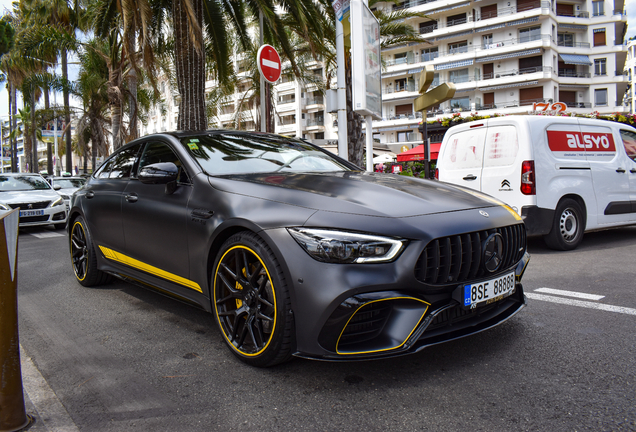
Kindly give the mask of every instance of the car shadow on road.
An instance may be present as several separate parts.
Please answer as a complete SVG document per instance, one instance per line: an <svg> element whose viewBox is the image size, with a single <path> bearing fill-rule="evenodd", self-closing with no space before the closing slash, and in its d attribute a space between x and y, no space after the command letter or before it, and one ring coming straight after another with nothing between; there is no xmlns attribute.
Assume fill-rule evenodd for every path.
<svg viewBox="0 0 636 432"><path fill-rule="evenodd" d="M528 238L528 252L531 254L535 253L540 254L552 254L573 253L594 250L599 250L636 245L636 226L631 226L604 230L585 233L582 241L578 247L572 251L556 251L548 248L541 237L532 237Z"/></svg>

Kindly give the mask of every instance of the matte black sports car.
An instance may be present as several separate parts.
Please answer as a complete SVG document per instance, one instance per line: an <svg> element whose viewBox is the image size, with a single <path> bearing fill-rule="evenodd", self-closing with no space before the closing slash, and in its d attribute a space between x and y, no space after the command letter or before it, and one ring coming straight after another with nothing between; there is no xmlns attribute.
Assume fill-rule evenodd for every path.
<svg viewBox="0 0 636 432"><path fill-rule="evenodd" d="M367 359L416 352L427 346L479 332L509 319L526 304L520 281L528 260L525 229L520 217L504 204L484 195L439 183L389 174L369 173L305 141L268 134L227 131L209 131L198 133L168 133L141 138L115 152L73 196L68 225L73 270L81 285L91 286L107 282L111 275L155 289L212 312L231 351L245 362L257 366L270 366L295 356L331 360Z"/></svg>

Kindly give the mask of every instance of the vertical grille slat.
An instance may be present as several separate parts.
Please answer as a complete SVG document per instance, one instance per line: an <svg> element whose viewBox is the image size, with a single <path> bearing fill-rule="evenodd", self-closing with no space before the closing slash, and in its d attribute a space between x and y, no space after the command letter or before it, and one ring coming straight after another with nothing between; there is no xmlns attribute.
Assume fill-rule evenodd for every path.
<svg viewBox="0 0 636 432"><path fill-rule="evenodd" d="M520 224L495 229L465 233L436 239L430 241L421 254L415 270L415 277L422 282L433 285L443 285L460 283L489 275L482 262L483 249L482 244L491 234L498 233L503 237L503 252L502 263L499 269L501 271L508 269L521 259L526 249L526 236L525 227Z"/></svg>

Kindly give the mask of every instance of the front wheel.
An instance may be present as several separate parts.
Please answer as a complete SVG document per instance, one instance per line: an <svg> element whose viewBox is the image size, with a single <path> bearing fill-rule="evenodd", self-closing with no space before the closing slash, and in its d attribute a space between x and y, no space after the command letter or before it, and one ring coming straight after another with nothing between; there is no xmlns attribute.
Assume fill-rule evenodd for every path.
<svg viewBox="0 0 636 432"><path fill-rule="evenodd" d="M578 202L568 198L561 201L557 207L554 218L552 228L549 234L544 237L545 244L552 249L559 250L572 250L576 248L582 240L585 227L585 222L584 213Z"/></svg>
<svg viewBox="0 0 636 432"><path fill-rule="evenodd" d="M293 345L293 322L288 288L280 265L273 253L262 238L251 232L241 232L230 237L222 246L214 267L211 282L213 293L213 305L216 319L225 341L233 353L244 362L253 366L262 367L272 366L290 359Z"/></svg>

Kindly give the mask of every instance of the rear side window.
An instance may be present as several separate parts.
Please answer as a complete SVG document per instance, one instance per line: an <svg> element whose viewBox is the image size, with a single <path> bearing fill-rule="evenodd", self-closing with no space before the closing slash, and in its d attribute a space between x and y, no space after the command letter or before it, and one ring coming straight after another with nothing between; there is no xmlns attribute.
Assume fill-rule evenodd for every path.
<svg viewBox="0 0 636 432"><path fill-rule="evenodd" d="M119 153L119 154L115 159L111 169L109 177L112 178L129 178L137 155L139 151L140 145L136 145Z"/></svg>
<svg viewBox="0 0 636 432"><path fill-rule="evenodd" d="M636 162L636 133L626 130L620 130L620 133L627 156L631 159Z"/></svg>
<svg viewBox="0 0 636 432"><path fill-rule="evenodd" d="M484 142L487 129L485 128L472 129L453 134L447 142L442 158L444 167L449 170L472 168L481 168L484 148Z"/></svg>
<svg viewBox="0 0 636 432"><path fill-rule="evenodd" d="M507 126L500 126L488 127L486 137L484 155L484 167L510 166L514 164L519 150L519 147L516 127L509 125Z"/></svg>

